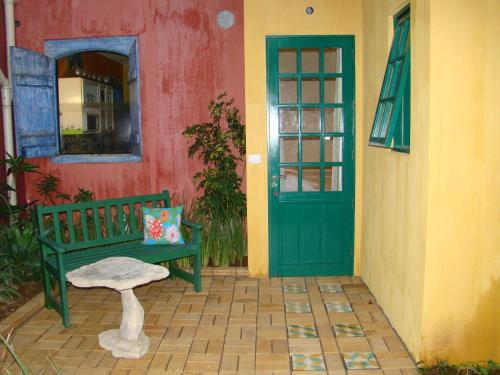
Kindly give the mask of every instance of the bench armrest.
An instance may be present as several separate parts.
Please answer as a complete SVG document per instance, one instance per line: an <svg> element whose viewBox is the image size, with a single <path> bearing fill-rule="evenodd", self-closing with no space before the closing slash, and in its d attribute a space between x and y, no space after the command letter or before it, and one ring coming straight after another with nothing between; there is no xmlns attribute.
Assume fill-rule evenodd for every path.
<svg viewBox="0 0 500 375"><path fill-rule="evenodd" d="M199 224L190 222L186 220L182 219L181 222L184 225L193 229L197 229L199 230L203 227Z"/></svg>
<svg viewBox="0 0 500 375"><path fill-rule="evenodd" d="M45 245L55 252L62 254L65 252L64 247L57 243L45 237L38 235L36 237L41 244Z"/></svg>

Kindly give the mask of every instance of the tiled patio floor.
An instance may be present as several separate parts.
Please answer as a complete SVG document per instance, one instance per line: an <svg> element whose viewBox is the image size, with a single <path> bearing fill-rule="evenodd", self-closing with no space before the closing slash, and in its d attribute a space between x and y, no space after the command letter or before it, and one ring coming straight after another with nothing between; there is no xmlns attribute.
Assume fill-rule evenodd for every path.
<svg viewBox="0 0 500 375"><path fill-rule="evenodd" d="M414 363L361 279L347 277L263 278L216 276L203 279L203 293L195 294L191 286L180 280L170 280L152 283L134 290L145 310L145 331L151 340L150 350L142 359L116 359L98 346L97 333L112 328L118 328L121 318L121 301L118 293L107 289L81 289L71 288L70 295L72 327L64 330L59 316L53 311L42 310L17 330L14 339L14 346L36 373L51 374L55 373L46 362L49 354L62 374L238 374L327 374L372 375L376 374L405 375L415 374Z"/></svg>

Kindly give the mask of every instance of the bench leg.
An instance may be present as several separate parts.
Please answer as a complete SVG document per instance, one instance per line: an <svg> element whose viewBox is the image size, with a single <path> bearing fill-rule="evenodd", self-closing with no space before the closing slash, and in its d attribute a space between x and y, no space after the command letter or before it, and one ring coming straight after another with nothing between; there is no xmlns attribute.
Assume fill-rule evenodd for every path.
<svg viewBox="0 0 500 375"><path fill-rule="evenodd" d="M168 262L169 266L169 277L173 280L177 279L173 271L176 267L176 260L173 260Z"/></svg>
<svg viewBox="0 0 500 375"><path fill-rule="evenodd" d="M197 253L193 258L193 268L194 286L194 290L197 292L201 292L202 287L201 282L201 249L199 248Z"/></svg>
<svg viewBox="0 0 500 375"><path fill-rule="evenodd" d="M69 310L68 297L66 279L65 277L60 277L59 282L60 291L61 305L61 309L62 313L63 323L66 328L69 328L71 323L70 324Z"/></svg>
<svg viewBox="0 0 500 375"><path fill-rule="evenodd" d="M58 270L59 276L58 274L60 294L61 306L60 304L61 311L60 311L63 319L63 323L66 328L70 328L69 308L67 287L66 278L66 273L64 267L63 258L61 254L57 255Z"/></svg>
<svg viewBox="0 0 500 375"><path fill-rule="evenodd" d="M49 296L51 296L51 290L50 275L46 268L45 267L45 256L43 253L43 249L42 252L42 280L44 293L45 301L45 306L48 310L53 308L51 304L50 303Z"/></svg>

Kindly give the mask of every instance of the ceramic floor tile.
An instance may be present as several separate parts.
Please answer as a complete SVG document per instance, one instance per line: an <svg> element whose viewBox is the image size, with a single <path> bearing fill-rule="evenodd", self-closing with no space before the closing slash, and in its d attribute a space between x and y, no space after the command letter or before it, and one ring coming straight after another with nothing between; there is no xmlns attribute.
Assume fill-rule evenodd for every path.
<svg viewBox="0 0 500 375"><path fill-rule="evenodd" d="M304 325L292 324L287 326L289 339L290 338L317 338L318 336L317 330L316 330L315 326L311 325Z"/></svg>
<svg viewBox="0 0 500 375"><path fill-rule="evenodd" d="M326 368L324 360L323 355L319 353L315 353L305 354L293 353L295 354L291 354L292 362L292 369L295 371L322 371L326 370Z"/></svg>
<svg viewBox="0 0 500 375"><path fill-rule="evenodd" d="M309 313L311 312L311 308L309 303L295 302L286 302L285 304L286 312L301 313Z"/></svg>
<svg viewBox="0 0 500 375"><path fill-rule="evenodd" d="M341 284L336 283L334 284L319 284L319 288L322 293L342 293L343 291Z"/></svg>
<svg viewBox="0 0 500 375"><path fill-rule="evenodd" d="M340 302L332 301L334 302L329 302L325 303L326 308L328 312L351 312L353 311L350 304L347 302Z"/></svg>
<svg viewBox="0 0 500 375"><path fill-rule="evenodd" d="M348 370L378 369L379 367L374 354L371 352L344 352L343 356L345 364Z"/></svg>
<svg viewBox="0 0 500 375"><path fill-rule="evenodd" d="M339 337L360 337L365 336L365 335L362 328L359 324L339 323L335 323L333 327L336 336Z"/></svg>
<svg viewBox="0 0 500 375"><path fill-rule="evenodd" d="M305 286L304 285L290 284L284 284L283 287L283 292L286 293L307 293L307 290Z"/></svg>

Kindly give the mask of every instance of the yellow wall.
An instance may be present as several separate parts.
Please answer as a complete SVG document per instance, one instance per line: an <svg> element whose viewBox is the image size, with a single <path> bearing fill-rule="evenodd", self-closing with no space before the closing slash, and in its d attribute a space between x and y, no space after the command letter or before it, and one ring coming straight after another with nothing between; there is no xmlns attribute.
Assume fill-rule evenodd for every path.
<svg viewBox="0 0 500 375"><path fill-rule="evenodd" d="M422 0L412 3L411 16L411 153L406 154L368 146L368 141L387 61L393 29L392 16L406 4L399 0L363 1L363 38L364 53L363 68L364 104L363 140L356 146L363 149L363 174L362 197L363 202L362 227L361 275L396 329L412 353L417 354L420 346L426 234L429 116L429 0Z"/></svg>
<svg viewBox="0 0 500 375"><path fill-rule="evenodd" d="M299 35L303 34L322 35L356 35L356 106L362 106L362 86L360 78L362 74L361 15L361 0L294 0L246 0L244 4L245 52L245 90L246 110L247 154L261 154L262 164L247 164L248 234L248 251L249 273L255 275L268 273L268 216L267 193L267 115L266 92L266 68L265 39L267 35ZM360 248L360 217L361 207L360 190L362 176L361 171L361 160L362 152L358 151L356 157L356 183L355 246L355 260ZM316 11L309 17L305 12L306 6L313 6ZM356 111L356 123L360 124L362 120L362 111ZM361 139L361 132L358 133L356 142Z"/></svg>
<svg viewBox="0 0 500 375"><path fill-rule="evenodd" d="M417 359L431 361L438 357L455 362L500 358L500 325L497 318L500 313L500 157L500 92L500 57L498 45L500 4L497 0L468 1L420 0L411 2L412 48L411 153L407 155L366 146L385 67L390 40L390 18L402 3L396 0L365 0L363 4L364 86L365 111L363 158L361 275L409 349Z"/></svg>
<svg viewBox="0 0 500 375"><path fill-rule="evenodd" d="M403 154L367 145L391 42L392 16L405 4L405 0L293 0L245 0L245 66L247 141L247 154L262 154L262 164L247 164L248 182L249 272L253 274L268 274L266 66L265 35L330 34L356 34L356 194L355 231L355 272L361 275L409 349L417 359L432 360L439 357L456 362L492 358L500 360L500 184L500 49L498 45L500 4L499 0L411 0L411 83L411 154ZM313 16L305 15L305 7L311 5L316 9Z"/></svg>
<svg viewBox="0 0 500 375"><path fill-rule="evenodd" d="M431 359L437 356L456 361L483 360L489 358L500 360L500 136L500 1L496 0L431 0L431 100L429 150L429 173L426 270L422 332L422 358Z"/></svg>

